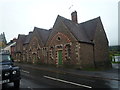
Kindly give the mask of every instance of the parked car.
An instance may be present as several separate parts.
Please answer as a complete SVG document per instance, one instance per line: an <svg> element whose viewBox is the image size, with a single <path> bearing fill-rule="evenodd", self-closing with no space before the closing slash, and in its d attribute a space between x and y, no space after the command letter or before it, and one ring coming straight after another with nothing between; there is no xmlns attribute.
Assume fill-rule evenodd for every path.
<svg viewBox="0 0 120 90"><path fill-rule="evenodd" d="M20 74L20 68L19 67L14 65L14 62L11 57L9 53L5 52L0 52L0 78L1 76L0 83L1 85L9 83L14 83L14 87L17 88L19 88L20 84L21 75Z"/></svg>

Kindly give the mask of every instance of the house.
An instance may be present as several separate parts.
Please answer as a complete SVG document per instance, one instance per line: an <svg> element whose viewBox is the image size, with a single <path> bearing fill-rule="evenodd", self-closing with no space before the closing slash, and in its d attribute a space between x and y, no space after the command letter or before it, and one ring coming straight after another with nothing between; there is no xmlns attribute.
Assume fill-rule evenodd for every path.
<svg viewBox="0 0 120 90"><path fill-rule="evenodd" d="M12 40L8 43L7 42L6 46L2 49L10 53L11 55L12 53L14 49L15 48L10 48L13 47L14 47L16 43L17 39L16 41L16 38L15 38Z"/></svg>
<svg viewBox="0 0 120 90"><path fill-rule="evenodd" d="M47 55L45 54L46 50L45 44L46 44L48 38L51 31L51 30L42 29L40 28L34 27L34 28L31 39L29 43L29 61L31 61L33 63L40 63L45 64L46 63L48 59L47 60Z"/></svg>
<svg viewBox="0 0 120 90"><path fill-rule="evenodd" d="M33 32L29 32L28 36L27 34L23 43L23 53L22 51L23 57L23 62L30 62L30 57L29 52L30 54L29 49L29 45L32 35Z"/></svg>
<svg viewBox="0 0 120 90"><path fill-rule="evenodd" d="M15 46L16 42L13 42L13 43L6 45L7 46L2 49L10 53L11 55L13 51L13 48L12 49L10 48Z"/></svg>
<svg viewBox="0 0 120 90"><path fill-rule="evenodd" d="M18 61L22 61L23 59L23 44L25 40L26 36L27 35L21 34L19 34L17 40L15 47L15 59Z"/></svg>
<svg viewBox="0 0 120 90"><path fill-rule="evenodd" d="M90 68L88 67L97 68L103 67L107 68L112 66L111 65L108 55L108 43L109 43L100 17L95 18L91 20L85 21L87 22L78 23L77 14L77 12L75 11L71 13L71 16L72 20L67 19L59 15L58 15L56 20L54 24L52 29L48 30L35 27L30 39L27 47L29 51L26 53L25 53L29 59L25 59L32 63L37 63L50 64L58 66L71 66L75 68ZM18 44L19 45L24 46L23 43L23 41L19 41ZM22 49L23 48L19 49L22 50Z"/></svg>
<svg viewBox="0 0 120 90"><path fill-rule="evenodd" d="M17 40L16 38L12 38L14 39L10 41L10 44L8 43L10 46L10 53L13 59L15 59L15 48Z"/></svg>

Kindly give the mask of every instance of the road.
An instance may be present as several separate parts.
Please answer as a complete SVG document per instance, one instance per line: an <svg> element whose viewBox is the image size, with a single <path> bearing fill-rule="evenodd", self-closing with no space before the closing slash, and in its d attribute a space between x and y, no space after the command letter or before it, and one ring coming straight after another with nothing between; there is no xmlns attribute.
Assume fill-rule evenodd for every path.
<svg viewBox="0 0 120 90"><path fill-rule="evenodd" d="M118 83L120 83L119 81L115 80L103 80L99 78L93 78L87 77L77 76L69 74L63 73L56 73L45 71L35 69L27 68L23 68L21 69L21 73L22 79L21 80L20 89L18 90L22 90L23 88L27 88L31 90L34 90L36 88L106 88L110 90L112 90L114 88L118 88ZM4 86L4 89L9 89L11 90L13 87L14 89L13 84L9 84Z"/></svg>

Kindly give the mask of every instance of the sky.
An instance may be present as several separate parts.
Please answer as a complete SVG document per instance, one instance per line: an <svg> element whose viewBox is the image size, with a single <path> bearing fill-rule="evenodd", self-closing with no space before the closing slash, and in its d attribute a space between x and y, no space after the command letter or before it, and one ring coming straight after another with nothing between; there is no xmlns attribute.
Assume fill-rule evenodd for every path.
<svg viewBox="0 0 120 90"><path fill-rule="evenodd" d="M0 0L0 33L5 32L6 37L7 41L8 42L14 38L16 37L17 39L19 33L20 34L26 34L26 35L31 31L33 31L34 27L45 28L43 29L48 29L52 28L58 15L62 16L68 19L71 19L71 11L72 13L75 9L77 11L78 17L78 23L81 23L86 21L100 16L106 33L109 41L109 45L118 45L118 4L119 0Z"/></svg>
<svg viewBox="0 0 120 90"><path fill-rule="evenodd" d="M120 0L118 3L118 24L120 23ZM120 45L120 25L118 25L118 40L118 45Z"/></svg>

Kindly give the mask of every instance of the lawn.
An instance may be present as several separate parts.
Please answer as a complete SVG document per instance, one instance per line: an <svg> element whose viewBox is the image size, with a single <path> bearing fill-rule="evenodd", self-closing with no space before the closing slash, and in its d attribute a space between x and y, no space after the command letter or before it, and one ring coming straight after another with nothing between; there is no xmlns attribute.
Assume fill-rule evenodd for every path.
<svg viewBox="0 0 120 90"><path fill-rule="evenodd" d="M120 61L116 62L112 61L112 63L119 64L120 64Z"/></svg>

